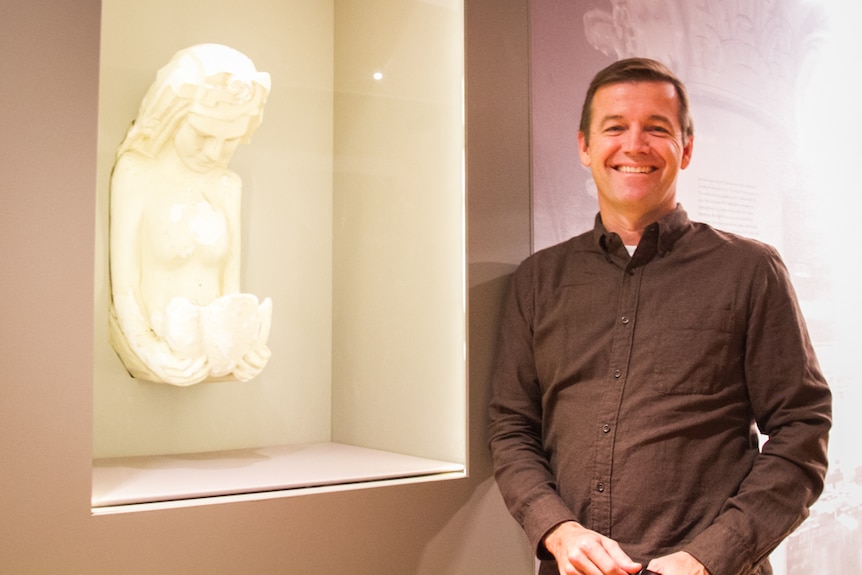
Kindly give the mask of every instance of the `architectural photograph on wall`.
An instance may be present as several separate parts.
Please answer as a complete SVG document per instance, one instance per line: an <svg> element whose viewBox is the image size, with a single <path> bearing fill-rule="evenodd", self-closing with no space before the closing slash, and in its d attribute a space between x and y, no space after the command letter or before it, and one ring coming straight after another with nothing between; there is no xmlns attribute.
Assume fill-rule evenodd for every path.
<svg viewBox="0 0 862 575"><path fill-rule="evenodd" d="M655 58L671 68L687 86L694 123L694 145L690 164L679 175L677 198L692 219L775 246L787 265L821 368L833 394L833 426L829 442L829 467L824 490L808 518L771 557L776 574L801 575L815 571L842 572L862 566L862 456L855 439L862 431L856 414L862 406L862 382L853 364L862 340L846 316L858 298L843 250L852 248L851 236L859 204L853 172L861 150L856 136L862 121L847 84L847 62L861 52L857 27L862 14L855 5L833 0L791 0L776 2L653 0L595 0L578 3L555 0L534 3L531 10L534 245L540 249L592 228L596 202L596 183L577 159L578 105L594 72L616 60L636 56Z"/></svg>

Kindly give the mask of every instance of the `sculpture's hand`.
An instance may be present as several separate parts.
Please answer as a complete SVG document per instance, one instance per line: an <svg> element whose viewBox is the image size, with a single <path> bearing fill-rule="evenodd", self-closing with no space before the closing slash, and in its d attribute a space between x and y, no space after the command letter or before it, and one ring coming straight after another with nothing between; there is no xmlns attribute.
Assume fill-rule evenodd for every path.
<svg viewBox="0 0 862 575"><path fill-rule="evenodd" d="M244 382L249 381L258 375L264 368L271 356L271 351L264 343L257 347L245 355L237 364L232 373L238 380Z"/></svg>
<svg viewBox="0 0 862 575"><path fill-rule="evenodd" d="M271 351L266 344L269 336L271 326L272 304L271 299L267 297L260 304L258 308L258 312L260 320L260 327L255 342L254 347L247 353L243 357L232 370L232 374L241 382L249 381L258 375L263 369L271 357Z"/></svg>
<svg viewBox="0 0 862 575"><path fill-rule="evenodd" d="M210 372L207 357L198 346L185 346L184 350L175 350L169 343L168 339L175 339L177 334L171 331L167 340L161 333L167 325L181 325L172 318L165 318L163 314L153 314L159 325L153 326L144 316L132 289L114 292L114 301L117 324L131 351L143 363L154 378L145 377L149 380L183 386L194 384L207 378Z"/></svg>
<svg viewBox="0 0 862 575"><path fill-rule="evenodd" d="M154 337L145 347L137 350L142 359L155 375L162 379L166 383L181 386L191 385L204 380L210 374L206 356L202 354L192 357L181 357L175 354L165 341Z"/></svg>
<svg viewBox="0 0 862 575"><path fill-rule="evenodd" d="M270 333L272 313L272 300L267 296L260 304L258 308L258 312L260 319L260 326L256 342L259 344L265 344L267 341Z"/></svg>

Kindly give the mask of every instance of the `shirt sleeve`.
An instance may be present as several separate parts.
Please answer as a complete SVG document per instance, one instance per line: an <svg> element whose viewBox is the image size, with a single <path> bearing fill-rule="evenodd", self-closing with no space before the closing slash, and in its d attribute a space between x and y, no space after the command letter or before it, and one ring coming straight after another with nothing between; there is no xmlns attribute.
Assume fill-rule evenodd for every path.
<svg viewBox="0 0 862 575"><path fill-rule="evenodd" d="M492 383L492 395L489 411L490 417L489 440L495 471L495 477L509 511L521 525L540 559L552 559L542 544L544 536L555 526L565 521L574 520L573 514L557 493L555 480L543 445L542 432L542 392L536 371L532 341L532 314L533 306L531 261L527 259L514 274L504 308Z"/></svg>
<svg viewBox="0 0 862 575"><path fill-rule="evenodd" d="M827 467L827 443L831 420L831 394L819 367L787 270L776 252L769 247L752 281L745 349L745 375L753 416L761 433L768 437L748 474L735 495L727 500L715 521L686 546L685 550L698 559L714 575L743 575L751 572L807 517L809 508L822 491Z"/></svg>

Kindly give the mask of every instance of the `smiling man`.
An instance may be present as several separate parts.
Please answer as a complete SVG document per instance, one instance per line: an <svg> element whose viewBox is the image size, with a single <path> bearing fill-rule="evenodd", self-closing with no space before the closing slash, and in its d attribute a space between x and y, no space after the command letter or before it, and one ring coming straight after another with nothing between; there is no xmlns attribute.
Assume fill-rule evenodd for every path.
<svg viewBox="0 0 862 575"><path fill-rule="evenodd" d="M694 134L685 87L663 64L643 58L618 61L596 75L588 90L578 136L580 161L590 169L597 186L599 213L593 230L528 257L514 274L502 323L490 411L490 441L497 481L511 513L521 523L541 562L540 574L622 575L646 568L664 575L770 575L769 553L802 522L824 485L832 398L820 370L786 268L774 248L691 221L676 199L677 176L691 162ZM761 448L759 433L769 438Z"/></svg>

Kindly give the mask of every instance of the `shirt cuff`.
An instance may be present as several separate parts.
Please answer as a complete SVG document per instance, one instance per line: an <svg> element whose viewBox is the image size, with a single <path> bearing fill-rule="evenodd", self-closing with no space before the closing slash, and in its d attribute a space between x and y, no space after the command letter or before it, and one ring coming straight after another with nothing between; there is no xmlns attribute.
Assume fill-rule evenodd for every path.
<svg viewBox="0 0 862 575"><path fill-rule="evenodd" d="M577 521L571 511L557 495L547 495L533 502L526 510L522 524L524 530L535 551L536 557L542 560L554 560L553 556L548 552L543 543L545 536L557 526L567 521Z"/></svg>
<svg viewBox="0 0 862 575"><path fill-rule="evenodd" d="M682 549L700 561L711 575L746 575L753 571L754 567L751 557L751 551L735 532L720 524L713 524Z"/></svg>

